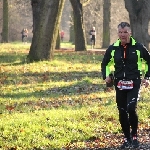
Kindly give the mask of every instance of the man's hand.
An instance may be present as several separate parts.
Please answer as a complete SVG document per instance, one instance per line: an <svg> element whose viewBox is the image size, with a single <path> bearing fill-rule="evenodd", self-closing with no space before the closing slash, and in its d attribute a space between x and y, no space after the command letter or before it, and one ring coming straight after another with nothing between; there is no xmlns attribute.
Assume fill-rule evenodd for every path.
<svg viewBox="0 0 150 150"><path fill-rule="evenodd" d="M106 77L105 81L108 83L112 82L111 81L111 77L107 76L109 77Z"/></svg>
<svg viewBox="0 0 150 150"><path fill-rule="evenodd" d="M146 85L145 86L146 89L149 85L149 81L145 79L142 79L142 84Z"/></svg>

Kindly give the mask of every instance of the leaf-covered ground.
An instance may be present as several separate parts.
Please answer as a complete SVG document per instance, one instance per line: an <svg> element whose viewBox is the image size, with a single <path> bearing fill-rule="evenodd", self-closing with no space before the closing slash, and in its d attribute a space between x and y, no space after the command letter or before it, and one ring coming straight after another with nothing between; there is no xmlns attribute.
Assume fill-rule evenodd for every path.
<svg viewBox="0 0 150 150"><path fill-rule="evenodd" d="M94 137L88 140L89 141L84 141L85 148L82 149L82 150L86 149L84 150L119 150L120 148L120 146L123 142L123 135L111 134L112 133L107 133L105 135L102 139L96 138ZM150 129L148 126L147 130L144 126L144 129L139 129L139 138L138 136L140 144L139 148L136 148L138 150L149 150L150 148ZM72 149L76 150L74 149L79 149L81 148L78 148L78 147L80 143L76 142L73 142L68 145L64 149L68 150ZM130 149L134 149L135 148L130 148Z"/></svg>
<svg viewBox="0 0 150 150"><path fill-rule="evenodd" d="M93 137L87 141L83 141L84 145L86 145L84 149L89 150L116 150L120 149L120 145L122 144L123 140L123 135L116 134L106 133L104 137L101 139L94 137ZM139 148L135 148L138 150L150 150L150 123L149 126L143 126L139 124L138 137L140 144ZM82 143L74 142L74 141L67 146L63 148L67 150L74 149L81 149L77 146L81 144ZM100 50L90 50L89 53L102 54L102 56L105 52L104 49ZM96 88L93 84L92 88ZM109 92L109 90L108 88L106 92ZM65 51L66 49L68 53L68 51L66 48ZM68 50L71 51L73 50ZM134 148L129 148L132 149Z"/></svg>
<svg viewBox="0 0 150 150"><path fill-rule="evenodd" d="M0 56L1 60L0 61L3 64L0 71L2 72L0 80L1 93L0 94L1 101L0 106L0 119L8 113L8 116L14 113L23 114L30 112L55 109L64 108L65 110L70 109L77 109L83 107L100 105L99 108L100 110L102 106L110 108L111 104L114 104L114 89L109 88L105 88L105 84L98 81L100 77L99 68L93 68L98 64L99 66L99 57L96 58L96 55L102 56L105 51L96 49L97 50L90 50L86 52L76 52L72 49L63 49L55 51L58 61L61 60L61 64L58 66L57 62L52 63L46 62L39 64L36 63L30 66L30 64L24 64L18 59L25 57L16 52L11 48L10 55L7 54ZM112 124L118 125L119 121L108 115L105 119L106 125L98 127L96 131L95 131L98 136L91 136L85 140L72 140L65 145L64 145L62 149L67 150L86 150L103 149L112 150L118 149L122 142L123 136L120 131L116 133L110 131L111 127L107 132L105 129L108 125L107 123L112 122ZM150 149L150 124L149 120L150 114L149 114L146 120L140 120L139 127L139 136L140 146L139 150L145 150ZM144 104L139 106L139 109L145 109L150 108L145 106L145 103L149 102L149 91L143 91L144 96L141 99ZM103 119L103 115L101 115L101 111L95 113L95 112L88 110L87 114L88 116L88 112L90 116L89 123L91 120L96 121L96 118L99 118ZM5 150L19 150L14 146L4 149L3 149L0 144L0 149ZM33 150L53 150L50 148L46 148L34 147ZM78 133L82 134L83 130L78 129ZM3 135L0 132L0 138L4 139ZM78 63L78 56L84 56L80 58ZM73 65L77 62L79 65L75 66ZM65 60L68 59L67 63L64 63ZM68 53L68 56L65 56L65 53ZM103 98L102 94L106 94ZM50 137L52 135L48 135L48 139ZM75 53L79 55L72 55ZM17 137L13 134L14 138ZM105 118L107 114L104 114ZM90 60L88 56L91 58ZM91 63L91 65L87 65ZM150 110L146 110L147 112Z"/></svg>

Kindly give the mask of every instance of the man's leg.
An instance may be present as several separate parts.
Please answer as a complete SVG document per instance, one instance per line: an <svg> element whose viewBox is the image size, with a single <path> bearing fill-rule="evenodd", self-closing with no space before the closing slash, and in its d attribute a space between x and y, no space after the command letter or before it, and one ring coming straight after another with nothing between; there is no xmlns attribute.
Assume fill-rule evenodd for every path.
<svg viewBox="0 0 150 150"><path fill-rule="evenodd" d="M95 36L93 39L93 44L94 46L92 47L95 47Z"/></svg>
<svg viewBox="0 0 150 150"><path fill-rule="evenodd" d="M130 125L128 116L127 107L127 91L125 90L119 90L116 86L116 100L118 108L119 114L119 119L122 129L122 130L124 134L124 142L121 146L120 148L122 149L126 148L130 148L131 146L132 140L131 142L130 131Z"/></svg>
<svg viewBox="0 0 150 150"><path fill-rule="evenodd" d="M93 49L93 38L91 38L91 49Z"/></svg>
<svg viewBox="0 0 150 150"><path fill-rule="evenodd" d="M128 96L128 103L127 110L129 114L129 119L132 131L131 134L133 142L132 141L132 145L135 149L136 148L139 146L139 143L137 139L138 122L138 117L136 111L137 106L137 102L139 98L140 94L140 88L141 80L135 80L134 82L134 86L132 90L129 90L128 94L127 98Z"/></svg>
<svg viewBox="0 0 150 150"><path fill-rule="evenodd" d="M126 90L119 90L116 86L116 100L119 113L119 119L122 129L122 130L124 134L125 138L130 139L130 125L128 116L127 107L127 94Z"/></svg>
<svg viewBox="0 0 150 150"><path fill-rule="evenodd" d="M140 94L140 90L141 80L139 79L140 80L136 79L138 80L134 80L134 85L133 89L128 91L127 98L127 111L129 114L129 120L132 131L131 133L132 139L132 144L133 148L135 148L139 147L139 143L137 139L138 122L138 117L136 111L137 106L137 102L139 98Z"/></svg>
<svg viewBox="0 0 150 150"><path fill-rule="evenodd" d="M138 117L136 111L137 106L137 102L140 96L140 87L141 81L139 80L135 80L134 83L134 88L131 90L129 90L127 98L127 104L128 102L127 109L127 110L129 114L129 119L132 130L132 135L137 135L138 121Z"/></svg>

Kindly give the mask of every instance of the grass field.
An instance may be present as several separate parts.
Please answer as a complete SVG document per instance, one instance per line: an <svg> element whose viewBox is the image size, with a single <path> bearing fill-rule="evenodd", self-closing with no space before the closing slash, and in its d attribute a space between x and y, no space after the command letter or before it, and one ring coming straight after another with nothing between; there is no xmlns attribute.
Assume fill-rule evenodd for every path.
<svg viewBox="0 0 150 150"><path fill-rule="evenodd" d="M62 149L67 150L72 149L79 150L77 149L93 148L97 147L102 148L118 146L118 137L122 137L121 129L118 120L118 113L115 102L115 93L114 89L106 89L105 84L101 77L100 69L100 65L103 55L99 52L93 52L89 51L85 52L78 52L63 50L56 50L54 60L32 63L26 63L26 57L29 51L30 44L14 43L10 43L6 44L0 44L0 90L1 88L0 97L0 150L57 150ZM150 128L150 106L149 95L150 97L149 89L142 88L140 101L138 106L139 122L139 130L145 130ZM114 142L111 142L113 136ZM61 46L65 48L65 44Z"/></svg>

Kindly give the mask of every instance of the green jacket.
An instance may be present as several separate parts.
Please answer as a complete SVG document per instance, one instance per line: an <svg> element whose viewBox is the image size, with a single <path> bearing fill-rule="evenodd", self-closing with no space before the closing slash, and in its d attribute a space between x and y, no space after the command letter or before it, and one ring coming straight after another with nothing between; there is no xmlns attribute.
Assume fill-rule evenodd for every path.
<svg viewBox="0 0 150 150"><path fill-rule="evenodd" d="M109 49L107 49L101 64L101 68L103 79L110 75L111 71L111 67L115 68L114 69L114 77L117 79L136 79L141 78L144 72L144 77L145 79L149 79L150 77L150 54L144 45L135 41L136 40L132 37L130 37L130 43L127 44L126 54L126 58L124 58L124 49L122 45L121 47L121 43L119 39L114 43L107 48Z"/></svg>

